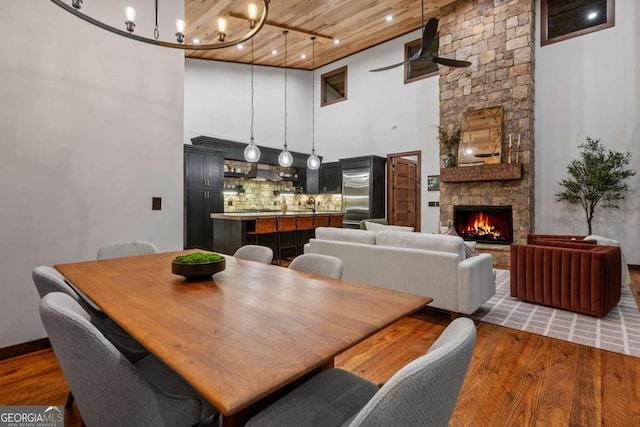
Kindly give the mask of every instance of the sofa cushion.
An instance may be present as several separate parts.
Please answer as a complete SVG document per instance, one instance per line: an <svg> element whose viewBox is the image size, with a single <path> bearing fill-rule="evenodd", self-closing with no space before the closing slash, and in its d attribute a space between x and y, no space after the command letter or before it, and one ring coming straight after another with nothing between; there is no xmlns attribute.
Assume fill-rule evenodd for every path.
<svg viewBox="0 0 640 427"><path fill-rule="evenodd" d="M405 226L387 225L369 221L365 221L366 230L375 231L395 231L414 232L414 227Z"/></svg>
<svg viewBox="0 0 640 427"><path fill-rule="evenodd" d="M460 262L466 258L463 240L461 237L444 235L421 233L410 233L390 231L379 231L376 236L376 245L399 247L452 253L458 255Z"/></svg>
<svg viewBox="0 0 640 427"><path fill-rule="evenodd" d="M376 244L376 232L365 230L340 228L334 227L320 227L315 230L316 239L323 240L328 240L349 242L374 245Z"/></svg>

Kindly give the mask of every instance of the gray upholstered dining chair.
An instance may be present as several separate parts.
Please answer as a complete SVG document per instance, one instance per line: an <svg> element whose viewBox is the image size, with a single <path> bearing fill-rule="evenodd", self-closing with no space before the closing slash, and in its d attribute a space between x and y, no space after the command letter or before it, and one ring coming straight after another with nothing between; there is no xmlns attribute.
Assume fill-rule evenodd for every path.
<svg viewBox="0 0 640 427"><path fill-rule="evenodd" d="M147 355L148 351L109 317L95 306L95 304L80 293L67 282L64 276L52 267L48 266L38 266L33 270L32 275L33 281L38 292L41 298L52 292L61 292L66 294L73 298L86 311L91 314L92 322L129 360L133 362Z"/></svg>
<svg viewBox="0 0 640 427"><path fill-rule="evenodd" d="M304 254L298 256L291 261L289 268L294 270L307 272L326 276L336 278L342 278L343 270L343 263L339 258L327 255L319 254Z"/></svg>
<svg viewBox="0 0 640 427"><path fill-rule="evenodd" d="M234 257L262 263L267 264L271 264L273 259L273 250L269 247L257 245L246 245L241 247L234 253Z"/></svg>
<svg viewBox="0 0 640 427"><path fill-rule="evenodd" d="M456 403L472 356L476 337L475 325L471 319L461 317L452 322L424 355L406 365L390 378L380 389L374 384L346 371L335 369L324 370L259 413L248 422L246 426L257 427L293 425L300 427L315 426L329 427L334 426L362 427L366 426L447 426Z"/></svg>
<svg viewBox="0 0 640 427"><path fill-rule="evenodd" d="M104 246L98 249L97 258L99 260L140 255L160 253L153 243L144 241L128 241Z"/></svg>
<svg viewBox="0 0 640 427"><path fill-rule="evenodd" d="M155 356L149 355L134 363L126 359L101 333L92 323L92 315L86 311L71 296L58 292L53 292L44 296L40 304L40 315L64 375L75 397L84 422L91 426L117 425L122 426L191 426L203 421L208 421L217 416L217 412L188 384Z"/></svg>

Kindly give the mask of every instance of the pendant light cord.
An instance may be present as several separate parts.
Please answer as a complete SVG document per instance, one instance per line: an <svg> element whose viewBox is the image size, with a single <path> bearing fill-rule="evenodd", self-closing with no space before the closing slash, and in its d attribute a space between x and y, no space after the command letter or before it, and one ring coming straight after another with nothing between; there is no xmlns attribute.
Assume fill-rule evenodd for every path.
<svg viewBox="0 0 640 427"><path fill-rule="evenodd" d="M255 114L254 101L254 42L252 37L251 40L251 106L250 139L252 143L254 139L254 118Z"/></svg>
<svg viewBox="0 0 640 427"><path fill-rule="evenodd" d="M158 0L155 0L155 22L154 37L157 42L159 38L158 19Z"/></svg>
<svg viewBox="0 0 640 427"><path fill-rule="evenodd" d="M314 87L315 79L315 48L316 36L311 37L312 43L312 154L315 154L315 91Z"/></svg>
<svg viewBox="0 0 640 427"><path fill-rule="evenodd" d="M287 37L288 31L283 31L285 38L285 45L284 72L285 76L284 101L284 147L286 152L287 146L287 52L288 54Z"/></svg>

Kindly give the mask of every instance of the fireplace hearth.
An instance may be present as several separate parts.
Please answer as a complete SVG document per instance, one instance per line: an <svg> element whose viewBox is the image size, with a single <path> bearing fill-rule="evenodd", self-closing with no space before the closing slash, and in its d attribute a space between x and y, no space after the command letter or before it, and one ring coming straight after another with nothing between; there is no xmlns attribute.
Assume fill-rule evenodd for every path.
<svg viewBox="0 0 640 427"><path fill-rule="evenodd" d="M507 245L513 243L513 218L511 206L480 206L458 205L454 207L454 227L458 235L467 241L474 241L483 243Z"/></svg>

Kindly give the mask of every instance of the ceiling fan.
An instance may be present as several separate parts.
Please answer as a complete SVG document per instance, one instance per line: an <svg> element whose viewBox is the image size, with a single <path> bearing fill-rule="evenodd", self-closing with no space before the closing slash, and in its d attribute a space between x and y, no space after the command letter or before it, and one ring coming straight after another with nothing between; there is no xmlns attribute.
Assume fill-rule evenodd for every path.
<svg viewBox="0 0 640 427"><path fill-rule="evenodd" d="M471 65L471 62L445 58L436 56L431 50L431 46L436 36L439 22L437 18L431 18L424 26L424 1L422 1L422 21L423 35L420 49L408 59L402 62L377 69L370 70L370 72L375 72L384 71L395 68L402 65L416 61L430 61L439 64L451 67L467 67Z"/></svg>

